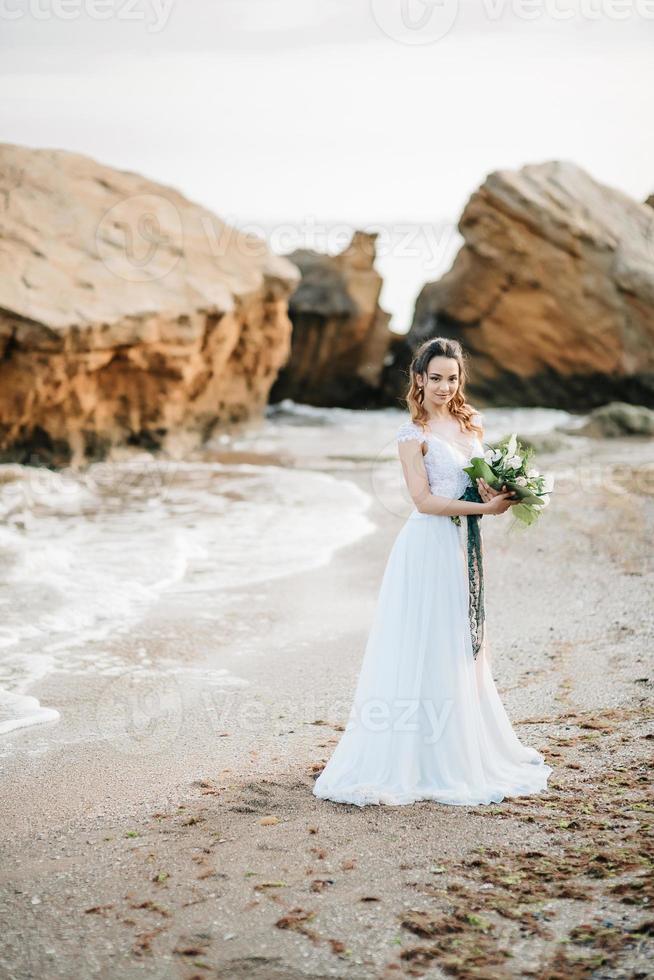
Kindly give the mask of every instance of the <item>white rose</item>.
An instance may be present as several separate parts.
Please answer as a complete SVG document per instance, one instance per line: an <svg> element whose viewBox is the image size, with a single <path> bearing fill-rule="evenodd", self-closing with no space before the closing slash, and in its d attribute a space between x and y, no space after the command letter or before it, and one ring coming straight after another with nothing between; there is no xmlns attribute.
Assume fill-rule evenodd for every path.
<svg viewBox="0 0 654 980"><path fill-rule="evenodd" d="M539 476L540 475L538 470L534 468L529 468L526 473L527 477L531 478L535 478Z"/></svg>
<svg viewBox="0 0 654 980"><path fill-rule="evenodd" d="M492 461L495 462L501 459L502 458L502 454L501 450L492 450Z"/></svg>
<svg viewBox="0 0 654 980"><path fill-rule="evenodd" d="M487 450L484 454L484 460L490 465L495 459L495 452L492 450Z"/></svg>
<svg viewBox="0 0 654 980"><path fill-rule="evenodd" d="M524 487L527 486L527 479L523 476L518 476L515 480L516 485Z"/></svg>
<svg viewBox="0 0 654 980"><path fill-rule="evenodd" d="M522 463L522 458L517 455L513 455L506 460L506 464L507 468L515 469L519 468Z"/></svg>

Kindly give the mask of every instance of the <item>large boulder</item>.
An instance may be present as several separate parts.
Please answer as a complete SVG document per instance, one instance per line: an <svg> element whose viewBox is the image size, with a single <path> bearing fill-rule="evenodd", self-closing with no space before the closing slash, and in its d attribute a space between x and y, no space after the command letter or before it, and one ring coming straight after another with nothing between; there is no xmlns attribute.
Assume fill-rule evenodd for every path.
<svg viewBox="0 0 654 980"><path fill-rule="evenodd" d="M445 335L459 339L472 355L470 396L487 404L550 406L582 411L613 400L650 405L654 403L654 213L650 207L598 182L572 163L552 162L492 173L470 199L458 225L465 242L451 269L440 281L426 284L419 296L403 356L429 336Z"/></svg>
<svg viewBox="0 0 654 980"><path fill-rule="evenodd" d="M288 362L280 372L271 392L271 402L287 398L318 406L370 407L384 403L380 387L386 354L394 334L389 330L390 315L381 309L379 301L383 280L374 267L376 235L357 231L344 251L332 256L305 249L296 251L287 257L301 270L301 282L289 301L289 313L293 326L291 354Z"/></svg>
<svg viewBox="0 0 654 980"><path fill-rule="evenodd" d="M608 437L641 436L650 438L654 436L654 411L646 407L616 402L612 402L591 411L583 427L574 429L575 434L604 438Z"/></svg>
<svg viewBox="0 0 654 980"><path fill-rule="evenodd" d="M291 329L286 302L299 281L299 271L286 259L273 255L263 241L225 226L217 217L173 189L73 153L2 145L0 149L0 459L27 462L64 463L103 456L111 445L123 443L166 448L176 440L201 441L220 423L241 420L262 413L278 370L289 356Z"/></svg>

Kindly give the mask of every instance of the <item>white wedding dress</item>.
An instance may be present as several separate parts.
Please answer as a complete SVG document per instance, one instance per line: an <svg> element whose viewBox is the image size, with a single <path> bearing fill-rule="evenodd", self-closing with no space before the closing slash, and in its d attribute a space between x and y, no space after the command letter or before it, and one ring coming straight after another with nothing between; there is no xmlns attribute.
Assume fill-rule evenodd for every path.
<svg viewBox="0 0 654 980"><path fill-rule="evenodd" d="M342 736L311 790L316 797L361 806L369 804L405 805L422 799L457 805L495 804L506 797L534 794L545 789L552 769L536 749L522 745L514 731L492 677L486 643L474 659L468 612L468 578L463 529L446 516L423 514L414 508L394 541L386 565L348 721ZM429 445L424 460L431 493L459 498L471 482L462 467L484 450L476 434L465 450L439 436L425 433L409 419L398 428L397 440L416 439Z"/></svg>

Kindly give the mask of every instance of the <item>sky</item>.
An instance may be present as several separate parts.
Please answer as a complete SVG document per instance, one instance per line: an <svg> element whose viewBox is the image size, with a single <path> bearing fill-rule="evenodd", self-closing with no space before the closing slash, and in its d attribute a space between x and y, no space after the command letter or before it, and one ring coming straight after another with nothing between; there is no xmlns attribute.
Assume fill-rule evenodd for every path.
<svg viewBox="0 0 654 980"><path fill-rule="evenodd" d="M598 179L641 200L654 190L654 128L651 124L654 83L654 0L0 0L0 141L68 149L174 186L230 223L263 233L276 251L286 252L303 243L331 253L343 248L355 227L379 231L377 266L385 277L383 303L393 314L394 329L408 329L414 299L422 283L445 272L461 242L455 226L468 197L493 170L556 159L572 160Z"/></svg>

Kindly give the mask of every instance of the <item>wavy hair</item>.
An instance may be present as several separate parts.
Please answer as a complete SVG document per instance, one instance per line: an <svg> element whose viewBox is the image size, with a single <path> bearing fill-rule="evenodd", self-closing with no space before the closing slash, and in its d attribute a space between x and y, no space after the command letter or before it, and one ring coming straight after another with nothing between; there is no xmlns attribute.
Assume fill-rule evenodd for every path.
<svg viewBox="0 0 654 980"><path fill-rule="evenodd" d="M405 400L414 423L425 425L430 420L423 403L424 393L417 379L419 374L426 374L430 360L434 357L444 357L456 360L459 368L459 383L455 394L448 404L448 408L452 416L457 419L463 431L475 431L481 436L484 430L472 420L476 411L466 402L464 391L467 376L465 355L459 342L448 338L436 337L423 342L414 352L409 370L410 375L409 386Z"/></svg>

